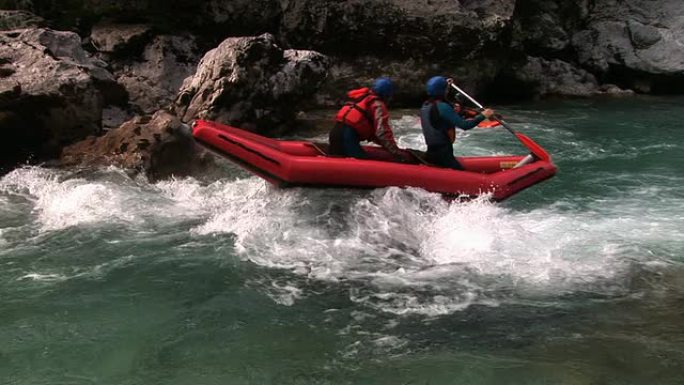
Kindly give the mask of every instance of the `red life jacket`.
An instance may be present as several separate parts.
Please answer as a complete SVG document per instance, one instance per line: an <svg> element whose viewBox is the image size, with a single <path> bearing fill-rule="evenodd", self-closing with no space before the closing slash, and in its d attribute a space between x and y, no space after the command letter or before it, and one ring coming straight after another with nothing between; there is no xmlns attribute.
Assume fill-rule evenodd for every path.
<svg viewBox="0 0 684 385"><path fill-rule="evenodd" d="M355 129L361 140L370 140L375 137L375 128L374 119L370 110L371 104L380 98L368 88L363 88L349 91L347 95L351 100L340 109L336 116L336 121Z"/></svg>

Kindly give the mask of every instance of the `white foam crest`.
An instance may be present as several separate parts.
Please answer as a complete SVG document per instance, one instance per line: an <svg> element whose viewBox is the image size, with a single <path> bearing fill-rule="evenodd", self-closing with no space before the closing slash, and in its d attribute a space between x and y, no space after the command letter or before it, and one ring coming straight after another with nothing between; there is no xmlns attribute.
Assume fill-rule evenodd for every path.
<svg viewBox="0 0 684 385"><path fill-rule="evenodd" d="M60 172L34 167L16 169L3 178L0 184L0 191L17 194L23 196L34 203L34 209L43 230L56 230L87 223L104 221L135 222L139 220L130 208L131 204L127 201L136 197L127 195L126 191L115 184L104 182L91 182L80 178L68 179L62 179Z"/></svg>
<svg viewBox="0 0 684 385"><path fill-rule="evenodd" d="M192 178L188 178L178 179L174 178L167 180L161 181L155 184L162 196L171 201L176 208L182 211L191 212L206 212L211 208L206 206L211 200L212 191L221 191L231 182L218 181L208 186L204 186L198 181Z"/></svg>
<svg viewBox="0 0 684 385"><path fill-rule="evenodd" d="M362 271L357 268L351 272L357 279L365 275L374 289L352 297L354 301L397 314L414 314L439 315L461 310L475 303L491 305L498 304L496 291L514 287L522 295L554 294L566 290L573 290L588 283L613 277L622 267L609 243L589 251L578 251L588 239L600 244L602 237L598 235L592 239L590 230L571 233L582 220L550 215L547 210L526 214L515 213L483 200L447 205L428 201L419 193L406 190L388 190L385 195L371 205L361 203L357 216L365 218L359 234L379 257L375 264L385 267ZM388 257L403 249L403 258ZM382 253L382 248L394 249L392 253Z"/></svg>
<svg viewBox="0 0 684 385"><path fill-rule="evenodd" d="M236 234L242 254L254 263L264 266L290 269L297 274L315 279L360 281L363 289L351 296L353 300L391 313L439 315L461 310L473 304L498 305L502 296L548 297L578 290L610 290L603 287L603 282L614 282L625 275L632 261L649 259L648 251L632 246L651 236L672 237L675 227L662 234L663 226L655 226L652 231L643 232L636 211L632 217L608 216L596 209L585 212L566 212L561 208L547 207L529 212L517 212L482 199L466 203L446 203L437 195L417 189L389 188L375 191L353 203L348 213L334 219L347 225L343 232L329 230L302 214L301 209L309 205L302 191L280 191L258 192L243 200L245 194L236 194L228 205L197 229L198 233L231 232ZM617 206L606 210L620 212L621 202L612 202Z"/></svg>
<svg viewBox="0 0 684 385"><path fill-rule="evenodd" d="M671 186L646 186L630 190L612 200L594 200L590 206L594 214L592 223L596 226L597 231L601 231L603 237L620 241L624 244L631 245L640 245L641 248L656 244L661 245L673 244L684 248L684 196L676 186L681 184L681 178L664 178L673 181ZM650 201L659 201L661 204L644 204Z"/></svg>
<svg viewBox="0 0 684 385"><path fill-rule="evenodd" d="M605 251L604 235L593 236L592 226L603 228L604 224L592 224L590 218L576 218L554 215L547 210L540 210L529 213L514 213L497 206L481 202L474 202L466 205L452 205L447 213L436 220L432 229L421 245L421 253L438 265L464 265L481 276L506 276L515 282L542 287L552 286L556 291L575 284L611 277L615 274L613 254ZM419 274L421 278L429 273L424 271Z"/></svg>
<svg viewBox="0 0 684 385"><path fill-rule="evenodd" d="M272 282L267 286L261 290L275 302L284 306L292 306L298 300L304 297L302 289L296 286L296 284L288 282L282 283L276 282Z"/></svg>
<svg viewBox="0 0 684 385"><path fill-rule="evenodd" d="M241 256L261 266L288 269L301 277L335 281L353 281L351 299L367 306L396 314L440 315L459 311L473 304L496 305L509 297L542 298L575 291L602 290L602 281L620 282L631 262L652 258L648 244L682 243L684 224L684 200L672 198L673 191L663 186L631 189L617 199L588 202L580 212L567 202L526 212L515 211L482 199L467 203L446 203L440 196L417 189L388 188L353 195L341 213L331 211L320 190L277 190L258 178L219 181L206 186L193 179L170 180L153 185L117 184L106 180L94 182L39 168L23 168L0 179L0 193L20 195L33 203L42 229L57 229L90 222L109 221L138 223L148 218L198 218L204 222L191 230L204 243L206 235L233 234ZM301 281L274 283L268 293L276 302L290 305L307 294ZM665 195L664 204L644 206L644 200ZM477 137L494 140L494 134L482 132Z"/></svg>
<svg viewBox="0 0 684 385"><path fill-rule="evenodd" d="M335 258L337 251L347 242L335 238L318 227L307 222L307 218L301 217L298 211L308 204L305 197L300 195L296 190L285 191L259 187L252 182L247 187L248 193L232 192L230 198L222 201L206 223L192 230L197 234L233 233L236 237L235 242L236 250L245 258L259 265L267 267L289 269L298 274L317 279L336 279L344 274L346 263Z"/></svg>
<svg viewBox="0 0 684 385"><path fill-rule="evenodd" d="M198 200L209 217L205 223L193 229L193 233L201 235L224 233L233 233L236 237L236 249L243 254L249 251L250 257L262 264L275 267L290 268L301 267L299 262L288 257L280 258L284 249L288 250L288 255L298 252L292 248L301 248L302 253L308 249L306 240L313 240L297 224L299 219L295 211L297 207L307 204L306 198L300 195L297 190L281 190L275 189L262 180L255 178L250 178L228 183L215 184L209 188L210 192Z"/></svg>
<svg viewBox="0 0 684 385"><path fill-rule="evenodd" d="M29 280L33 281L48 282L55 282L64 281L68 279L66 276L58 274L48 274L34 273L30 273L20 277L16 279L18 281Z"/></svg>
<svg viewBox="0 0 684 385"><path fill-rule="evenodd" d="M410 293L386 292L370 294L365 296L351 296L352 301L358 303L363 304L372 308L397 315L404 315L419 314L433 317L452 313L465 310L470 306L476 303L484 304L485 301L477 301L478 293L466 291L462 293L451 293L448 295L441 295L443 294L420 296ZM495 306L499 303L488 301L487 305Z"/></svg>
<svg viewBox="0 0 684 385"><path fill-rule="evenodd" d="M181 202L185 204L195 204L205 212L211 214L210 221L194 230L199 234L221 233L234 232L236 227L235 221L242 218L259 217L266 216L267 212L264 206L277 201L277 197L287 196L275 192L271 195L271 187L264 181L254 178L249 178L229 183L218 182L197 192L199 195L196 200L194 192L186 196L191 200Z"/></svg>
<svg viewBox="0 0 684 385"><path fill-rule="evenodd" d="M69 267L64 269L68 273L53 273L29 272L17 278L16 281L35 281L55 284L77 278L96 279L100 278L106 275L111 271L125 267L131 263L136 257L133 255L127 255L122 257L117 258L92 266Z"/></svg>

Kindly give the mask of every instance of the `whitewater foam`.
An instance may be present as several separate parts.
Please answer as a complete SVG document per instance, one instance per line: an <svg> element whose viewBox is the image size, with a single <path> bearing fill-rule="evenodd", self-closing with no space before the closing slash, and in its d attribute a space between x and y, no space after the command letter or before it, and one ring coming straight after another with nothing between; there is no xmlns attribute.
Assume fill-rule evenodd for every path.
<svg viewBox="0 0 684 385"><path fill-rule="evenodd" d="M647 240L673 237L681 223L673 224L666 210L652 208L648 230L640 219L643 213L639 190L626 192L635 198L612 201L597 201L585 211L576 212L560 206L550 206L527 212L515 211L488 201L484 198L466 203L446 203L440 196L417 189L390 188L338 197L340 202L330 201L331 195L320 190L277 190L255 177L205 186L189 180L175 181L174 196L180 206L203 211L205 220L192 230L197 236L232 234L239 254L245 259L263 267L287 269L304 278L335 282L352 281L361 286L349 296L354 301L391 313L439 315L461 310L473 304L495 306L512 292L530 298L551 297L578 290L604 292L616 289L614 282L627 274L631 264L652 257L642 248L629 247ZM305 294L305 288L288 281L286 290L268 290L278 303L291 304ZM347 206L344 210L334 209L336 202Z"/></svg>
<svg viewBox="0 0 684 385"><path fill-rule="evenodd" d="M135 199L135 194L126 195L127 190L115 184L106 182L92 182L79 178L67 179L64 174L50 170L35 167L19 168L5 176L0 183L0 192L12 193L23 197L34 204L33 210L36 214L43 230L56 230L78 225L99 222L135 222L139 219L128 207L128 199Z"/></svg>
<svg viewBox="0 0 684 385"><path fill-rule="evenodd" d="M632 230L639 227L635 218L607 217L599 212L569 213L549 207L527 212L517 212L481 199L467 203L447 203L438 196L418 189L388 188L361 195L351 201L347 212L334 214L342 226L322 226L317 217L330 214L330 207L314 191L270 189L251 178L220 186L202 200L209 217L203 224L193 229L197 236L222 233L235 235L239 253L247 260L265 267L287 269L301 276L320 280L361 282L362 290L350 297L355 301L398 314L420 313L434 315L458 311L474 303L498 305L497 293L513 290L528 296L553 296L576 290L605 290L602 285L626 273L630 264L647 253L624 246L658 233ZM288 297L278 302L291 303L298 295ZM617 237L605 237L611 231L621 232ZM426 295L415 295L423 290Z"/></svg>
<svg viewBox="0 0 684 385"><path fill-rule="evenodd" d="M58 274L46 274L34 273L30 273L20 277L16 279L19 281L26 280L45 282L52 282L63 281L68 279L68 277Z"/></svg>
<svg viewBox="0 0 684 385"><path fill-rule="evenodd" d="M111 169L100 175L86 178L64 172L31 167L16 170L0 179L0 205L8 201L5 196L24 199L41 231L59 231L74 226L123 224L132 225L140 238L159 230L159 222L189 230L195 243L212 244L220 237L227 237L241 258L261 267L289 270L295 278L261 284L264 293L280 304L290 305L310 294L310 280L326 281L349 288L349 298L368 307L395 314L439 315L459 311L475 304L496 306L508 301L547 301L574 292L608 294L624 289L623 280L628 280L631 265L666 261L683 248L684 199L678 191L682 179L658 180L652 185L637 184L603 190L600 197L587 201L571 198L523 211L480 199L465 203L444 201L440 196L417 189L388 188L370 191L298 189L278 190L259 178L227 179L206 185L188 177L151 184L143 180L130 180L121 170ZM458 132L469 152L490 153L506 140L500 130ZM415 117L406 117L397 122L399 143L416 148L424 145ZM600 146L594 148L579 141L565 155L600 156ZM620 186L627 173L601 179L604 184ZM553 132L554 138L576 140L574 133ZM102 265L91 273L106 274L109 265ZM610 156L621 144L605 149ZM660 204L643 205L653 199L661 200ZM582 183L594 183L588 176Z"/></svg>

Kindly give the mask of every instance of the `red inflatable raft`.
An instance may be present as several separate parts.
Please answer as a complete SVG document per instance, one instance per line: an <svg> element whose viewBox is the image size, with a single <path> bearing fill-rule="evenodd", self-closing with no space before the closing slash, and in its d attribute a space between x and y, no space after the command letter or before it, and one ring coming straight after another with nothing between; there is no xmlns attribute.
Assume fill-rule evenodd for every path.
<svg viewBox="0 0 684 385"><path fill-rule="evenodd" d="M415 187L450 196L463 196L474 197L491 192L492 199L500 201L524 189L552 177L557 171L550 158L541 159L523 156L457 157L466 170L459 171L431 166L422 160L422 153L408 149L415 159L414 164L392 162L390 154L380 147L364 146L372 160L327 156L327 145L303 141L286 141L271 139L233 127L213 122L200 120L193 123L193 135L198 141L232 160L277 186L297 186L375 188L392 186Z"/></svg>

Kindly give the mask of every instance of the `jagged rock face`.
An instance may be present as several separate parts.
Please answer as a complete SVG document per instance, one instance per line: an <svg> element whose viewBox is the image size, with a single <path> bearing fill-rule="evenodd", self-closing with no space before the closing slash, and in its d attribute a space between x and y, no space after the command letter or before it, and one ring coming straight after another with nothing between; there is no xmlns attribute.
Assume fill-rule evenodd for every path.
<svg viewBox="0 0 684 385"><path fill-rule="evenodd" d="M284 51L276 45L274 37L268 33L257 37L233 38L227 39L203 57L194 76L185 80L176 100L176 110L185 122L198 118L216 120L247 128L261 130L282 127L294 121L299 102L310 97L327 74L327 57L312 51Z"/></svg>
<svg viewBox="0 0 684 385"><path fill-rule="evenodd" d="M43 27L46 23L44 19L26 11L18 10L0 10L0 30L8 30L23 29L35 27Z"/></svg>
<svg viewBox="0 0 684 385"><path fill-rule="evenodd" d="M642 75L647 74L668 78L679 78L680 84L684 84L684 15L684 2L677 0L646 1L642 0L599 0L594 2L590 10L587 28L575 34L572 41L580 64L608 78L618 76L624 72L628 75L617 79L626 82L635 81L629 86L635 86L645 92L649 92L655 77Z"/></svg>
<svg viewBox="0 0 684 385"><path fill-rule="evenodd" d="M123 95L111 74L90 58L82 48L79 36L70 32L60 32L43 29L28 29L0 33L0 131L3 136L0 146L0 158L6 162L21 160L29 156L40 158L56 155L62 146L99 131L103 105Z"/></svg>
<svg viewBox="0 0 684 385"><path fill-rule="evenodd" d="M201 2L201 7L196 13L195 18L192 23L200 27L208 27L216 32L226 34L222 36L228 36L229 34L241 36L259 34L265 32L275 32L279 23L281 11L277 0L206 0ZM195 1L185 1L190 4L195 4Z"/></svg>
<svg viewBox="0 0 684 385"><path fill-rule="evenodd" d="M488 61L487 70L504 71L515 65L522 66L528 56L564 61L592 72L601 83L616 81L624 86L659 92L660 86L668 86L675 91L684 89L681 36L684 1L676 0L457 0L210 0L199 2L192 0L128 0L115 2L102 0L43 1L12 0L43 16L58 20L57 25L75 26L85 32L92 21L104 18L131 23L144 22L163 34L181 35L189 30L211 46L228 36L255 35L264 32L274 32L282 46L316 50L341 59L340 63L354 63L357 58L373 56L389 64L409 59L416 62L433 63L451 73L469 72L468 80L481 89L494 76L481 76L477 67L468 64L474 61ZM360 74L347 85L379 74Z"/></svg>
<svg viewBox="0 0 684 385"><path fill-rule="evenodd" d="M531 0L517 0L513 20L513 44L515 48L535 56L564 56L571 47L572 35L579 29L589 13L588 0L566 1ZM570 59L569 55L565 59Z"/></svg>
<svg viewBox="0 0 684 385"><path fill-rule="evenodd" d="M196 144L187 126L183 125L177 116L162 110L151 116L133 118L115 130L111 130L101 137L91 137L67 147L62 151L60 162L62 166L97 167L112 165L144 173L153 180L174 176L184 176L192 174L198 170L205 170L213 165L214 157Z"/></svg>
<svg viewBox="0 0 684 385"><path fill-rule="evenodd" d="M141 22L153 25L165 33L174 33L192 31L207 31L218 34L220 38L235 34L245 35L277 30L281 12L278 0L116 0L41 0L33 2L29 0L9 0L8 8L32 11L53 21L53 25L62 29L77 27L84 33L92 23L104 19L127 23ZM1 7L4 0L0 0Z"/></svg>
<svg viewBox="0 0 684 385"><path fill-rule="evenodd" d="M522 66L516 69L517 79L525 89L533 95L545 96L546 95L589 96L598 93L598 84L596 79L593 75L586 71L575 67L568 63L558 60L546 60L542 58L534 57L528 57L526 63Z"/></svg>
<svg viewBox="0 0 684 385"><path fill-rule="evenodd" d="M150 26L143 24L115 24L105 23L96 25L92 28L90 38L91 42L96 50L100 53L106 55L105 58L123 56L130 53L130 51L135 51L138 46L142 46L149 41L152 29Z"/></svg>
<svg viewBox="0 0 684 385"><path fill-rule="evenodd" d="M486 44L496 42L506 28L506 22L512 17L514 0L503 0L475 1L458 2L449 0L388 0L371 2L360 0L337 1L329 0L281 0L283 15L280 34L293 45L310 47L329 53L348 55L367 54L388 54L396 56L430 57L445 57L457 53L461 56L466 56Z"/></svg>
<svg viewBox="0 0 684 385"><path fill-rule="evenodd" d="M171 104L184 80L195 72L200 56L195 37L188 35L152 35L152 26L141 24L122 24L104 23L93 26L89 41L97 51L96 55L108 63L119 84L125 88L128 94L130 111L135 113L150 114Z"/></svg>
<svg viewBox="0 0 684 385"><path fill-rule="evenodd" d="M146 46L141 56L132 61L114 66L114 71L118 82L124 86L128 92L130 103L134 105L136 110L149 114L172 103L175 98L180 87L185 79L195 73L200 58L194 37L188 36L173 36L163 35L155 38Z"/></svg>

